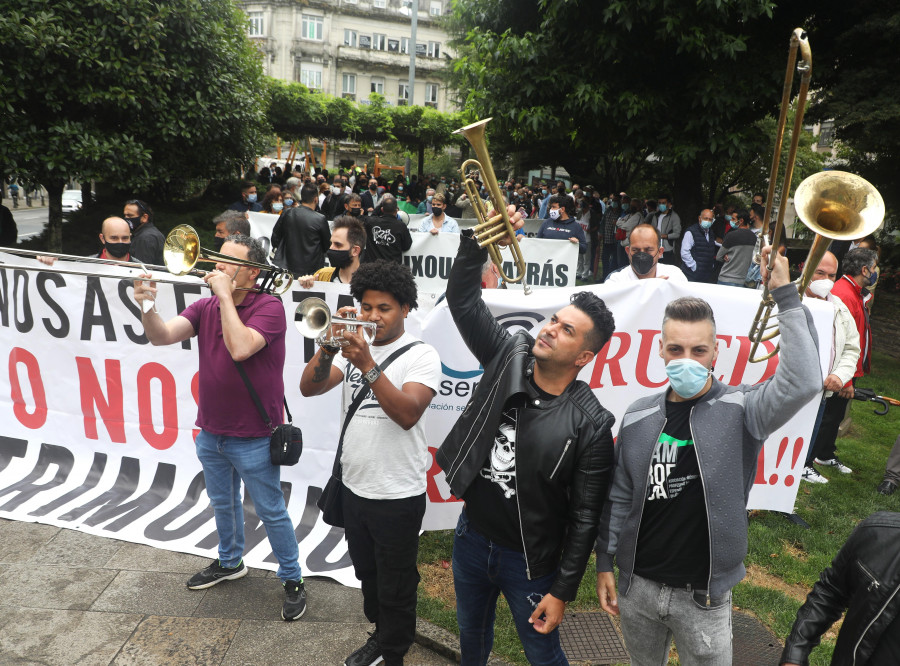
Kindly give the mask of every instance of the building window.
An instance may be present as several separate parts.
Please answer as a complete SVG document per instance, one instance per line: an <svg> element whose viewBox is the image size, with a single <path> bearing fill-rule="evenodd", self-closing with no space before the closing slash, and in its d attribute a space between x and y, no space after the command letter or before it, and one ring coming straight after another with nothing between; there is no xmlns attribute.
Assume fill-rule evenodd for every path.
<svg viewBox="0 0 900 666"><path fill-rule="evenodd" d="M354 5L358 4L358 0L344 0L345 5L346 4L350 4Z"/></svg>
<svg viewBox="0 0 900 666"><path fill-rule="evenodd" d="M374 34L372 42L372 50L387 50L387 39L386 35L380 34Z"/></svg>
<svg viewBox="0 0 900 666"><path fill-rule="evenodd" d="M372 77L371 82L370 92L374 93L383 94L384 92L384 77Z"/></svg>
<svg viewBox="0 0 900 666"><path fill-rule="evenodd" d="M430 57L436 58L440 56L440 42L429 41L427 55Z"/></svg>
<svg viewBox="0 0 900 666"><path fill-rule="evenodd" d="M355 99L356 91L356 74L345 74L342 75L342 97L353 99Z"/></svg>
<svg viewBox="0 0 900 666"><path fill-rule="evenodd" d="M409 50L410 38L408 37L400 37L400 53L405 54L409 54Z"/></svg>
<svg viewBox="0 0 900 666"><path fill-rule="evenodd" d="M399 40L393 39L388 39L388 51L394 53L399 53Z"/></svg>
<svg viewBox="0 0 900 666"><path fill-rule="evenodd" d="M818 141L818 146L821 148L832 148L834 141L834 122L830 120L821 123Z"/></svg>
<svg viewBox="0 0 900 666"><path fill-rule="evenodd" d="M426 93L425 100L426 106L430 106L437 109L438 93L438 84L428 83L426 86Z"/></svg>
<svg viewBox="0 0 900 666"><path fill-rule="evenodd" d="M357 47L357 40L358 36L356 31L347 29L344 29L344 45L352 47Z"/></svg>
<svg viewBox="0 0 900 666"><path fill-rule="evenodd" d="M248 12L249 24L248 35L251 37L259 37L264 36L264 16L262 11L255 11L253 12Z"/></svg>
<svg viewBox="0 0 900 666"><path fill-rule="evenodd" d="M376 8L381 9L385 9L386 7L386 0L373 0L373 7Z"/></svg>
<svg viewBox="0 0 900 666"><path fill-rule="evenodd" d="M312 90L320 90L322 87L322 65L303 63L301 65L300 78L300 82Z"/></svg>
<svg viewBox="0 0 900 666"><path fill-rule="evenodd" d="M438 0L431 0L429 10L429 16L440 16L442 13L442 3Z"/></svg>
<svg viewBox="0 0 900 666"><path fill-rule="evenodd" d="M306 39L322 41L323 37L323 18L319 16L315 16L303 14L302 17L302 29L301 36Z"/></svg>
<svg viewBox="0 0 900 666"><path fill-rule="evenodd" d="M408 83L400 83L398 91L398 106L408 105L409 101L409 88Z"/></svg>

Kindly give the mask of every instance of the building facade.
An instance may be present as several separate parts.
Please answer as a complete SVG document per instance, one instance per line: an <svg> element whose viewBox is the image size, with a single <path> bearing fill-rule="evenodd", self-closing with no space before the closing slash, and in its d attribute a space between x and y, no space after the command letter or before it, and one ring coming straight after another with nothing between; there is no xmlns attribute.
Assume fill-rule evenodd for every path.
<svg viewBox="0 0 900 666"><path fill-rule="evenodd" d="M249 19L248 34L258 45L264 57L264 73L274 78L302 83L311 89L365 103L371 91L383 94L390 105L403 105L409 103L408 79L411 47L416 49L414 104L425 105L444 111L455 108L448 96L442 74L447 70L451 56L447 51L448 34L439 27L439 20L449 9L451 0L419 0L416 45L411 44L410 2L402 0L242 0L239 4Z"/></svg>

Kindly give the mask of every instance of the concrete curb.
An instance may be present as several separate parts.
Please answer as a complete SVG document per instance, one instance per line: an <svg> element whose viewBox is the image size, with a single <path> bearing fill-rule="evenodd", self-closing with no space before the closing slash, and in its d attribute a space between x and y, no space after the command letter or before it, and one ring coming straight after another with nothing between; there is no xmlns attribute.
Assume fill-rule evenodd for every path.
<svg viewBox="0 0 900 666"><path fill-rule="evenodd" d="M453 660L457 663L461 662L461 656L458 636L440 627L421 618L417 618L415 642L440 655ZM487 662L488 666L510 666L510 663L493 654Z"/></svg>

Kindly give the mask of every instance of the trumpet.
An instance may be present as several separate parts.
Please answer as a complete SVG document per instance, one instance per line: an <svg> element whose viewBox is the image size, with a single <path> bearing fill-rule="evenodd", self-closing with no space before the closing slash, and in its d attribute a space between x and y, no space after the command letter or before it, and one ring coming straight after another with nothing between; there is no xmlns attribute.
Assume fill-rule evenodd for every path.
<svg viewBox="0 0 900 666"><path fill-rule="evenodd" d="M347 340L343 338L342 331L335 334L331 331L332 326L339 325L344 325L349 332L356 332L358 328L362 329L362 338L370 345L374 340L377 323L358 320L355 316L341 317L333 316L330 309L324 300L314 297L308 297L295 309L295 326L303 337L316 340L320 345L335 347L343 347L349 344ZM330 333L330 337L325 336Z"/></svg>
<svg viewBox="0 0 900 666"><path fill-rule="evenodd" d="M526 265L490 160L485 141L485 125L493 119L487 118L454 131L453 134L462 134L474 148L477 159L468 159L461 165L461 177L478 221L473 230L475 238L480 247L487 247L490 256L505 281L509 283L523 282L526 275ZM504 272L498 241L508 237L518 277L509 277ZM479 171L487 191L495 214L489 218L472 176ZM524 282L524 294L530 294L531 288ZM477 171L467 175L466 171L469 166L474 167Z"/></svg>

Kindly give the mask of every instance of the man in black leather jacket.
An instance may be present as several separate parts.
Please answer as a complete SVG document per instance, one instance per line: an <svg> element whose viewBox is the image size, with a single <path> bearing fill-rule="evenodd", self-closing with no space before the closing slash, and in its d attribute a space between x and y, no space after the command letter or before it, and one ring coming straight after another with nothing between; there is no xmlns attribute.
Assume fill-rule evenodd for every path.
<svg viewBox="0 0 900 666"><path fill-rule="evenodd" d="M325 266L325 256L331 242L331 231L324 215L315 211L318 195L318 189L313 184L304 184L300 193L301 205L283 212L274 226L271 237L272 245L276 249L275 263L297 276L312 274Z"/></svg>
<svg viewBox="0 0 900 666"><path fill-rule="evenodd" d="M832 658L832 665L895 666L900 663L900 512L876 512L860 523L837 554L830 567L824 570L800 609L782 654L781 664L807 666L809 654L819 643L821 637L842 614L847 609Z"/></svg>
<svg viewBox="0 0 900 666"><path fill-rule="evenodd" d="M457 527L452 558L463 664L485 664L491 652L495 604L501 590L509 605L529 663L566 664L557 629L567 603L575 598L593 544L613 462L612 414L602 407L587 384L575 378L612 336L615 321L601 299L589 292L576 293L571 304L556 312L535 339L523 330L512 335L498 324L481 299L480 280L487 254L465 230L448 281L447 300L455 322L468 347L485 369L471 400L439 450L436 458L455 496L466 501Z"/></svg>

